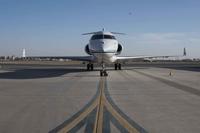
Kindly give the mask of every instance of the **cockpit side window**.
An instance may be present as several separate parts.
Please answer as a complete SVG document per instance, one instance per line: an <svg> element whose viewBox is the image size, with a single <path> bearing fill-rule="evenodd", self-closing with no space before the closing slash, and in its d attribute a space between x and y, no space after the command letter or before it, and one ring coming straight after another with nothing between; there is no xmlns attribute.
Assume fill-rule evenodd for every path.
<svg viewBox="0 0 200 133"><path fill-rule="evenodd" d="M116 39L114 36L110 35L93 35L91 39L91 40L104 39Z"/></svg>

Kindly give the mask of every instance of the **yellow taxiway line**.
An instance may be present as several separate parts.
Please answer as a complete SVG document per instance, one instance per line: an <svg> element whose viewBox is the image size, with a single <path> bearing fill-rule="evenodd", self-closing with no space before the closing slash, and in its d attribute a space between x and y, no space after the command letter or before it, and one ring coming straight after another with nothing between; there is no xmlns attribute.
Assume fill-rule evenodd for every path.
<svg viewBox="0 0 200 133"><path fill-rule="evenodd" d="M104 86L105 88L104 83L105 82L101 77L100 82L100 88L99 86L100 92L98 102L97 113L95 122L95 126L93 132L94 133L102 133L103 125L103 114L104 100L102 97L104 92Z"/></svg>
<svg viewBox="0 0 200 133"><path fill-rule="evenodd" d="M124 118L122 116L111 104L107 99L106 95L104 90L106 85L105 86L106 78L107 77L101 77L100 80L99 84L99 88L97 89L100 89L99 92L98 96L96 98L90 106L86 108L86 110L64 127L57 132L60 133L66 133L70 131L72 129L85 118L96 108L97 108L97 111L94 125L93 132L94 133L102 133L103 131L103 122L104 108L108 108L107 109L110 113L121 125L124 128L129 132L134 133L139 133L139 131Z"/></svg>
<svg viewBox="0 0 200 133"><path fill-rule="evenodd" d="M89 115L96 107L98 103L98 101L96 98L95 100L83 113L72 121L58 132L59 133L67 133L68 132L73 128L86 117L88 116L86 115Z"/></svg>

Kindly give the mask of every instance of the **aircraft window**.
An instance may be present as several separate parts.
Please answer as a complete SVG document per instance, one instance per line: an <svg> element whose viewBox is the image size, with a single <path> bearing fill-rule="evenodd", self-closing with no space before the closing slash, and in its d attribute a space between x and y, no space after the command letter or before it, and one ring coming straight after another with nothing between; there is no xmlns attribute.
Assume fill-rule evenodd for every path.
<svg viewBox="0 0 200 133"><path fill-rule="evenodd" d="M115 39L115 37L111 35L103 35L105 36L101 35L93 35L91 39L91 40L102 39Z"/></svg>

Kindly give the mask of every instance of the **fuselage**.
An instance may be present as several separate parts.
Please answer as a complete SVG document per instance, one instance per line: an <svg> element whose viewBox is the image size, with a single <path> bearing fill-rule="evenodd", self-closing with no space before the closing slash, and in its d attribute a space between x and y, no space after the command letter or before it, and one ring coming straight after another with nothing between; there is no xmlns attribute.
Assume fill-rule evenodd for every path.
<svg viewBox="0 0 200 133"><path fill-rule="evenodd" d="M118 42L113 34L109 32L103 32L100 31L93 35L90 40L88 45L89 53L94 56L95 61L101 63L112 63L116 61L116 55L121 53L122 47ZM119 48L119 44L121 48L120 50Z"/></svg>

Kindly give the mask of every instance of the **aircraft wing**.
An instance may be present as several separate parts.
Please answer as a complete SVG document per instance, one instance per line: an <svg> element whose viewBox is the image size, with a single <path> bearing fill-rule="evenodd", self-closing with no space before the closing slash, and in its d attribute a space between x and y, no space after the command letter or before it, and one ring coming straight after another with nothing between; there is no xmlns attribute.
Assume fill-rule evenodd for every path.
<svg viewBox="0 0 200 133"><path fill-rule="evenodd" d="M181 57L179 56L118 56L117 55L116 60L120 62L121 61L125 61L138 60L147 60L155 58L163 58L176 57Z"/></svg>
<svg viewBox="0 0 200 133"><path fill-rule="evenodd" d="M116 59L117 61L121 61L136 60L148 60L154 58L164 58L175 57L179 57L186 56L186 48L184 48L183 51L183 55L178 55L170 56L172 55L168 56L117 56Z"/></svg>
<svg viewBox="0 0 200 133"><path fill-rule="evenodd" d="M94 61L94 57L92 56L28 56L24 58L29 59L45 59L49 60L56 59L66 59L78 61L86 61L91 62L89 61Z"/></svg>

